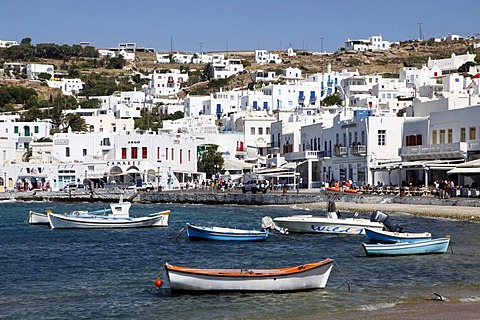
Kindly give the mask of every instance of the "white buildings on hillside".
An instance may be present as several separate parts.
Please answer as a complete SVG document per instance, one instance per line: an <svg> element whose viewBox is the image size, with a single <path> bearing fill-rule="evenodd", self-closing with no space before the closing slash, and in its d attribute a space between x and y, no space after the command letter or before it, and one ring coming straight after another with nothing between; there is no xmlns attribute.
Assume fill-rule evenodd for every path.
<svg viewBox="0 0 480 320"><path fill-rule="evenodd" d="M276 74L275 71L269 71L258 70L251 72L251 77L253 82L255 83L260 82L264 82L277 81L278 79Z"/></svg>
<svg viewBox="0 0 480 320"><path fill-rule="evenodd" d="M380 35L376 36L372 36L367 39L362 39L354 40L348 39L345 43L345 50L365 51L372 50L386 50L390 48L393 43L392 42L383 40L381 33Z"/></svg>
<svg viewBox="0 0 480 320"><path fill-rule="evenodd" d="M132 118L135 119L141 117L141 110L144 108L150 109L153 106L147 100L146 93L139 91L131 91L127 92L122 92L118 93L108 96L98 96L90 97L90 99L95 99L99 100L101 105L100 109L103 110L113 112L116 119L128 119Z"/></svg>
<svg viewBox="0 0 480 320"><path fill-rule="evenodd" d="M9 40L0 40L0 48L7 48L13 46L17 46L19 45L17 41Z"/></svg>
<svg viewBox="0 0 480 320"><path fill-rule="evenodd" d="M126 60L131 61L135 60L136 54L135 56L135 52L125 51L127 50L123 49L118 52L118 55L123 57Z"/></svg>
<svg viewBox="0 0 480 320"><path fill-rule="evenodd" d="M265 64L272 63L279 64L283 61L282 60L279 55L280 54L271 53L266 50L255 50L255 62L258 64Z"/></svg>
<svg viewBox="0 0 480 320"><path fill-rule="evenodd" d="M193 61L194 56L193 54L189 54L177 53L172 55L172 60L177 63L185 64L192 63Z"/></svg>
<svg viewBox="0 0 480 320"><path fill-rule="evenodd" d="M224 60L220 62L212 63L211 68L212 79L220 79L227 78L234 75L244 72L244 67L240 59L227 59L229 60Z"/></svg>
<svg viewBox="0 0 480 320"><path fill-rule="evenodd" d="M446 59L438 59L434 60L429 58L427 65L427 67L431 69L436 65L440 70L445 71L457 71L459 67L468 62L474 62L476 55L468 53L464 55L458 55L458 56L454 53L452 53L451 57Z"/></svg>
<svg viewBox="0 0 480 320"><path fill-rule="evenodd" d="M57 79L55 78L52 80L47 80L47 85L51 88L58 88L62 90L62 94L70 96L77 96L79 92L83 89L85 84L81 79L77 78L72 79L68 78Z"/></svg>
<svg viewBox="0 0 480 320"><path fill-rule="evenodd" d="M45 64L41 64L31 63L26 65L26 72L28 79L33 80L34 80L38 79L38 75L42 73L45 73L50 75L52 80L54 76L54 67L53 65Z"/></svg>
<svg viewBox="0 0 480 320"><path fill-rule="evenodd" d="M134 119L130 117L131 118L116 118L112 110L92 109L83 109L80 108L72 110L64 110L63 113L66 114L71 113L75 113L79 115L84 118L87 125L87 131L90 133L113 133L117 132L126 133L133 133L135 129L134 126Z"/></svg>
<svg viewBox="0 0 480 320"><path fill-rule="evenodd" d="M187 82L189 77L187 73L183 73L178 70L170 70L166 72L160 72L154 71L154 73L150 75L151 79L148 85L148 90L149 94L155 97L176 95L180 90L181 87Z"/></svg>
<svg viewBox="0 0 480 320"><path fill-rule="evenodd" d="M115 51L104 49L98 49L99 54L100 56L105 57L114 58L116 56Z"/></svg>

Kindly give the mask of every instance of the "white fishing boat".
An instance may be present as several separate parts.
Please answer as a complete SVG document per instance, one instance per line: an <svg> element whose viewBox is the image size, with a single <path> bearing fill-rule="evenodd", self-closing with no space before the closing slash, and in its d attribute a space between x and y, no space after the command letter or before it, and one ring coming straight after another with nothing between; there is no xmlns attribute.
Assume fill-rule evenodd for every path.
<svg viewBox="0 0 480 320"><path fill-rule="evenodd" d="M29 214L27 220L29 224L38 225L48 225L49 223L48 215L47 214L48 212L52 212L51 210L47 210L46 213L42 213L34 211L29 211Z"/></svg>
<svg viewBox="0 0 480 320"><path fill-rule="evenodd" d="M149 216L139 217L131 217L129 212L131 203L120 200L120 203L110 203L111 213L102 213L83 211L76 211L66 215L62 215L53 213L47 213L51 229L67 229L84 228L88 229L95 228L132 228L155 227L167 227L170 210L167 210L151 214Z"/></svg>
<svg viewBox="0 0 480 320"><path fill-rule="evenodd" d="M448 246L450 242L450 238L442 238L426 240L423 240L415 242L401 242L385 244L386 243L378 243L374 244L370 243L362 243L363 248L365 252L368 256L377 256L400 255L427 254L439 254L444 253L448 250Z"/></svg>
<svg viewBox="0 0 480 320"><path fill-rule="evenodd" d="M276 228L283 228L283 229L293 233L323 233L338 234L361 235L365 233L365 228L383 230L384 224L376 221L371 221L371 219L359 218L357 214L352 217L346 218L340 216L339 212L336 211L334 203L329 202L328 209L326 216L302 215L294 215L290 216L273 218L273 222Z"/></svg>
<svg viewBox="0 0 480 320"><path fill-rule="evenodd" d="M366 227L365 232L366 237L370 242L385 243L410 242L417 242L427 240L432 240L431 233L427 232L420 233L400 232L394 232L386 230L373 230Z"/></svg>
<svg viewBox="0 0 480 320"><path fill-rule="evenodd" d="M202 269L174 266L166 263L165 266L172 291L196 292L221 291L239 291L270 292L293 291L320 289L325 288L329 276L334 263L333 259L327 259L322 261L310 263L292 267L269 269ZM156 285L161 286L162 282L157 280Z"/></svg>

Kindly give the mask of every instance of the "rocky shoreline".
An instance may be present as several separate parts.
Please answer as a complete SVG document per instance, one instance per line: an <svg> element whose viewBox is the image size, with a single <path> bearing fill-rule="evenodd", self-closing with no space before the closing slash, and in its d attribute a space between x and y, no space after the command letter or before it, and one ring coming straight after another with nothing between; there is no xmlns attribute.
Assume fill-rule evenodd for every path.
<svg viewBox="0 0 480 320"><path fill-rule="evenodd" d="M326 202L334 195L338 210L354 212L370 212L377 210L393 213L405 212L415 215L448 218L475 221L480 221L480 198L461 198L439 199L431 196L413 197L403 197L383 195L345 194L333 194L329 192L311 192L303 191L298 194L292 192L285 194L275 192L264 194L243 194L239 192L223 193L215 193L205 190L162 192L138 192L134 190L112 189L96 189L92 191L80 190L68 192L34 191L22 192L10 192L0 193L0 201L40 201L63 202L117 202L123 194L124 200L139 203L167 203L239 205L295 205L306 209L322 211L326 209Z"/></svg>

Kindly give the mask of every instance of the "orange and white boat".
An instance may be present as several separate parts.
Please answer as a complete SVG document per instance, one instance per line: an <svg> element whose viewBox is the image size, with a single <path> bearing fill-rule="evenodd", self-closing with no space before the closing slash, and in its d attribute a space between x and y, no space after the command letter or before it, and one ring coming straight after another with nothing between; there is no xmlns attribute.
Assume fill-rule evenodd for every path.
<svg viewBox="0 0 480 320"><path fill-rule="evenodd" d="M334 262L333 258L291 267L271 269L202 269L174 266L166 263L165 266L172 291L194 291L198 292L207 291L252 291L256 292L295 291L318 289L325 288ZM157 286L162 285L161 281L157 279Z"/></svg>

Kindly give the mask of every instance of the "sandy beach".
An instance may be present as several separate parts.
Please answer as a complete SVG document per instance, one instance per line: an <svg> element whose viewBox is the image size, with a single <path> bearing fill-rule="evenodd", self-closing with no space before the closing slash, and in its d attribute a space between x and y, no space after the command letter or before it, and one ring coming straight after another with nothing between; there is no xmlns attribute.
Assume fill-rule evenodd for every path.
<svg viewBox="0 0 480 320"><path fill-rule="evenodd" d="M480 222L480 208L471 206L443 206L396 203L383 203L379 204L347 202L336 202L336 206L337 210L343 211L365 213L372 212L378 210L387 213L408 213L416 216L431 217L455 219L460 220ZM298 204L297 207L306 208L313 210L326 210L326 203L311 203L309 204Z"/></svg>

